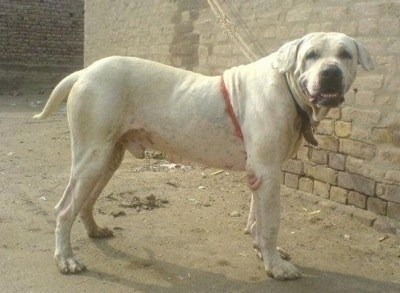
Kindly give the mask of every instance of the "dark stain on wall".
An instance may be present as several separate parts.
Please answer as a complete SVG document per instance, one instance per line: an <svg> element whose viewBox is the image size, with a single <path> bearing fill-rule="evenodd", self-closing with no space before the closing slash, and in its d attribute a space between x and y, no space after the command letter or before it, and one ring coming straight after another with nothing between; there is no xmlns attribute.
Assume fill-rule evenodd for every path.
<svg viewBox="0 0 400 293"><path fill-rule="evenodd" d="M199 63L199 58L198 54L200 39L200 34L195 31L194 23L198 19L201 9L207 7L207 1L203 0L176 0L177 9L171 19L171 20L174 25L174 34L169 51L171 55L171 65L189 70L193 70Z"/></svg>

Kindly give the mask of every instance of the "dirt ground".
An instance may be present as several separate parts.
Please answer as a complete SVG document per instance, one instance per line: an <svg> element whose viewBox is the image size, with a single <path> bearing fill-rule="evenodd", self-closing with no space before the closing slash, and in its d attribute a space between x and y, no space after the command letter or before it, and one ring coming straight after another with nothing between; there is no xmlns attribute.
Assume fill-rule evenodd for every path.
<svg viewBox="0 0 400 293"><path fill-rule="evenodd" d="M299 281L278 282L267 276L260 261L256 258L250 237L243 233L249 208L250 194L245 185L243 173L224 172L199 166L172 165L156 158L138 160L127 154L123 163L97 203L95 215L99 223L113 229L115 237L105 240L94 240L87 237L82 224L77 220L72 231L72 244L79 259L87 265L88 270L80 275L63 275L58 272L53 259L55 222L52 209L61 197L69 176L70 162L69 133L64 109L43 122L31 120L33 114L40 111L47 96L3 96L0 102L0 292L172 292L277 292L281 293L300 292L400 292L400 237L376 231L325 205L321 205L315 197L296 196L287 191L282 193L282 220L279 243L292 255L292 262L301 269L303 276Z"/></svg>

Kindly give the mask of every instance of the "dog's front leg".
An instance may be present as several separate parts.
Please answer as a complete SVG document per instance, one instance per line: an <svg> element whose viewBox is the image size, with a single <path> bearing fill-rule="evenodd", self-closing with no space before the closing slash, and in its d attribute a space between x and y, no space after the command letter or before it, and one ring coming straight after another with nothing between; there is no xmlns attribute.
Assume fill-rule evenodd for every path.
<svg viewBox="0 0 400 293"><path fill-rule="evenodd" d="M296 279L300 277L300 273L296 267L289 262L283 259L277 250L277 240L280 222L280 166L277 162L262 166L248 166L248 183L253 192L253 206L256 222L252 230L253 239L255 248L260 251L260 256L263 260L265 268L269 276L273 277L280 280Z"/></svg>

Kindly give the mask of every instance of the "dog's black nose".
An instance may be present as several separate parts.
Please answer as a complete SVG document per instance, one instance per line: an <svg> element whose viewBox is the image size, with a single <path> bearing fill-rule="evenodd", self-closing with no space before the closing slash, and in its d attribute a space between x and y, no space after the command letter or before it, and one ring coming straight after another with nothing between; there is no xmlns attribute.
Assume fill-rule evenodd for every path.
<svg viewBox="0 0 400 293"><path fill-rule="evenodd" d="M330 66L324 66L326 67L322 68L321 74L321 78L328 79L337 79L342 78L342 72L338 66L332 65L328 65Z"/></svg>

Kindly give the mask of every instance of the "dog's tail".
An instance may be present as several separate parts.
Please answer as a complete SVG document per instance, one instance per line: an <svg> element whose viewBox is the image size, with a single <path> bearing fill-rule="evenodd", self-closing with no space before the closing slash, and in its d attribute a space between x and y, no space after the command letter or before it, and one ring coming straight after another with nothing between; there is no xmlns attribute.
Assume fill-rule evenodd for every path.
<svg viewBox="0 0 400 293"><path fill-rule="evenodd" d="M62 102L69 93L75 82L79 79L83 72L83 70L74 72L65 78L55 87L50 96L44 108L41 113L34 116L33 119L44 119L51 115L54 111L55 112L60 103Z"/></svg>

